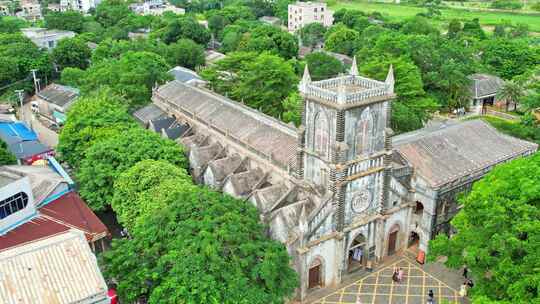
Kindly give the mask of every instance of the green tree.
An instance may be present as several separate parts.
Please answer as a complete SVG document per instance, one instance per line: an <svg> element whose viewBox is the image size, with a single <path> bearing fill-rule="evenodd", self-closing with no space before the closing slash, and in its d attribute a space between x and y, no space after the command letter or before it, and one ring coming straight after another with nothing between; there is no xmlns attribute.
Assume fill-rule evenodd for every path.
<svg viewBox="0 0 540 304"><path fill-rule="evenodd" d="M461 199L461 209L451 222L458 232L450 238L440 235L430 242L430 260L442 255L449 257L445 265L456 268L466 264L475 280L475 285L472 294L473 301L482 299L496 303L537 303L539 299L538 288L538 275L540 244L540 211L538 203L540 199L540 184L537 179L540 174L540 153L535 155L498 166L481 180L475 183L471 192Z"/></svg>
<svg viewBox="0 0 540 304"><path fill-rule="evenodd" d="M300 103L302 102L302 98L298 91L293 91L289 96L283 100L282 105L284 110L283 115L283 121L288 123L292 123L298 127L301 123L301 119L302 115L300 109Z"/></svg>
<svg viewBox="0 0 540 304"><path fill-rule="evenodd" d="M256 52L260 53L266 51L271 52L284 58L288 59L296 57L298 53L298 44L296 39L293 35L278 28L264 24L252 29L249 33L245 35L240 43L238 50L241 51L252 52Z"/></svg>
<svg viewBox="0 0 540 304"><path fill-rule="evenodd" d="M103 25L104 27L108 28L113 26L120 22L123 19L133 14L128 6L128 2L123 0L104 0L97 5L95 15L96 21Z"/></svg>
<svg viewBox="0 0 540 304"><path fill-rule="evenodd" d="M83 32L84 16L80 13L76 11L70 10L65 12L57 12L49 11L44 17L46 27L51 29L55 29L73 31L79 33Z"/></svg>
<svg viewBox="0 0 540 304"><path fill-rule="evenodd" d="M105 86L109 87L114 93L124 97L131 108L148 103L151 97L151 90L153 86L164 82L173 78L167 72L170 68L167 62L160 56L151 52L138 52L128 51L122 55L118 60L111 59L92 65L85 74L82 89L83 93L96 91Z"/></svg>
<svg viewBox="0 0 540 304"><path fill-rule="evenodd" d="M482 49L481 60L491 70L505 79L510 79L525 72L530 68L540 64L540 49L532 47L527 41L504 39L501 38L497 39L489 39L484 42L481 48Z"/></svg>
<svg viewBox="0 0 540 304"><path fill-rule="evenodd" d="M309 54L305 56L306 63L308 64L309 69L311 78L315 81L334 77L340 73L344 72L344 68L342 63L337 59L323 52L315 52Z"/></svg>
<svg viewBox="0 0 540 304"><path fill-rule="evenodd" d="M14 33L19 32L21 28L28 27L28 23L26 21L16 17L8 16L0 16L0 33Z"/></svg>
<svg viewBox="0 0 540 304"><path fill-rule="evenodd" d="M208 18L208 26L215 38L220 37L222 31L226 25L226 20L222 15L216 14Z"/></svg>
<svg viewBox="0 0 540 304"><path fill-rule="evenodd" d="M325 49L329 51L348 55L352 55L357 47L357 43L360 36L358 32L354 30L348 28L342 25L338 25L329 31L327 32L327 36L325 44Z"/></svg>
<svg viewBox="0 0 540 304"><path fill-rule="evenodd" d="M419 16L415 16L414 18L409 19L405 21L401 29L402 32L409 35L413 34L424 35L438 35L440 34L438 29L432 25L432 23L427 19L423 17Z"/></svg>
<svg viewBox="0 0 540 304"><path fill-rule="evenodd" d="M174 43L169 45L167 52L168 54L167 59L169 63L173 66L179 65L190 69L194 69L205 64L205 57L204 48L193 41L189 39L181 39Z"/></svg>
<svg viewBox="0 0 540 304"><path fill-rule="evenodd" d="M1 139L0 140L0 166L7 165L11 165L16 164L17 160L15 156L8 149L8 147L6 143Z"/></svg>
<svg viewBox="0 0 540 304"><path fill-rule="evenodd" d="M462 23L457 19L452 19L449 23L448 28L448 30L447 34L448 38L453 39L457 38L461 33L463 28L462 27Z"/></svg>
<svg viewBox="0 0 540 304"><path fill-rule="evenodd" d="M180 39L185 38L190 39L194 41L199 44L206 45L210 40L210 32L202 25L197 22L194 18L190 17L181 17L174 20L166 26L162 34L163 41L168 44L178 41Z"/></svg>
<svg viewBox="0 0 540 304"><path fill-rule="evenodd" d="M104 253L101 258L105 277L119 281L118 292L123 301L132 302L142 298L147 298L149 303L226 303L284 303L298 285L297 274L289 267L290 259L283 244L268 239L264 227L260 224L257 210L247 202L204 189L186 191L177 187L169 181L154 189L148 204L163 206L149 214L130 232L131 238L113 241L112 249Z"/></svg>
<svg viewBox="0 0 540 304"><path fill-rule="evenodd" d="M238 100L243 100L249 106L253 108L258 109L265 113L276 117L280 116L283 112L282 100L288 96L293 90L298 80L291 65L281 58L267 53L263 53L256 58L253 62L247 62L239 75L237 84L232 90L232 96Z"/></svg>
<svg viewBox="0 0 540 304"><path fill-rule="evenodd" d="M72 168L78 168L80 163L85 156L85 152L97 139L101 139L109 135L107 131L112 130L116 131L121 129L135 126L135 122L131 118L128 113L123 101L108 90L104 90L97 93L82 98L70 108L67 114L68 119L61 131L59 137L59 143L56 149L62 160L66 161Z"/></svg>
<svg viewBox="0 0 540 304"><path fill-rule="evenodd" d="M85 157L81 162L80 167L76 174L77 179L80 184L80 194L86 201L93 210L104 210L111 202L113 195L113 189L114 181L117 180L121 173L128 169L140 161L149 159L158 160L164 160L182 167L186 167L187 163L181 147L173 141L162 139L159 135L147 130L140 128L129 128L96 142L85 151Z"/></svg>
<svg viewBox="0 0 540 304"><path fill-rule="evenodd" d="M37 69L40 77L50 77L52 73L52 63L49 54L45 51L40 49L29 39L25 37L21 33L5 34L0 34L0 65L0 85L4 85L18 81L29 77L31 69Z"/></svg>
<svg viewBox="0 0 540 304"><path fill-rule="evenodd" d="M89 65L89 61L91 54L91 50L84 41L76 37L74 38L67 38L60 40L57 46L53 49L52 54L52 58L55 63L62 69L68 67L84 69Z"/></svg>
<svg viewBox="0 0 540 304"><path fill-rule="evenodd" d="M301 38L302 44L304 46L313 48L324 41L324 37L326 32L326 28L320 23L315 22L307 25L303 27L299 30L299 34Z"/></svg>
<svg viewBox="0 0 540 304"><path fill-rule="evenodd" d="M506 110L508 111L510 103L514 105L514 109L516 109L518 104L520 100L525 94L525 89L522 84L516 81L510 81L505 81L504 85L500 89L498 93L498 98L506 101Z"/></svg>
<svg viewBox="0 0 540 304"><path fill-rule="evenodd" d="M463 33L466 35L482 40L486 38L486 35L479 22L479 18L475 18L473 19L465 22L463 28Z"/></svg>
<svg viewBox="0 0 540 304"><path fill-rule="evenodd" d="M137 51L152 52L160 56L165 57L167 56L167 45L162 42L150 39L146 39L138 38L140 39L128 40L120 40L106 39L100 42L92 54L92 62L95 64L104 60L117 59L129 51Z"/></svg>
<svg viewBox="0 0 540 304"><path fill-rule="evenodd" d="M133 229L138 218L142 215L147 215L158 210L154 206L150 206L148 202L157 202L154 200L147 200L146 194L163 183L170 180L174 182L178 188L192 188L193 184L185 169L176 166L162 160L144 160L137 163L132 167L122 173L114 183L114 192L111 204L112 209L114 210L120 223L129 230Z"/></svg>

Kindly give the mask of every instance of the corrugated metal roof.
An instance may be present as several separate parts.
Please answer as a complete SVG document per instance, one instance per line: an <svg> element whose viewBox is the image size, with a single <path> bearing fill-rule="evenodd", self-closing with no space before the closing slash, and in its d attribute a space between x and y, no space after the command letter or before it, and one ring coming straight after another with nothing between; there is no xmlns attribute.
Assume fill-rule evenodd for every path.
<svg viewBox="0 0 540 304"><path fill-rule="evenodd" d="M99 303L107 300L107 286L97 264L96 258L91 251L82 233L75 230L71 230L52 237L0 252L0 302L8 304L28 303L37 304Z"/></svg>
<svg viewBox="0 0 540 304"><path fill-rule="evenodd" d="M504 84L504 80L498 77L493 75L483 74L473 74L468 76L469 79L472 80L471 87L471 91L474 98L478 98L496 95L498 91Z"/></svg>
<svg viewBox="0 0 540 304"><path fill-rule="evenodd" d="M41 98L49 102L57 105L62 107L76 99L79 95L79 90L72 87L55 84L51 84L36 94Z"/></svg>
<svg viewBox="0 0 540 304"><path fill-rule="evenodd" d="M146 125L149 121L157 119L166 116L166 113L159 108L154 104L150 104L138 110L133 113L133 116L142 123Z"/></svg>

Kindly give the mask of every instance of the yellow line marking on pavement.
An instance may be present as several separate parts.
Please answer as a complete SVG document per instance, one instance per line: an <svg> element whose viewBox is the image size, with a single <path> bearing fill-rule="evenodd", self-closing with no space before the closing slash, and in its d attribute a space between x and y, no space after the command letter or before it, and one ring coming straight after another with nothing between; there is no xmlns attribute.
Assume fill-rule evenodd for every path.
<svg viewBox="0 0 540 304"><path fill-rule="evenodd" d="M407 279L406 296L406 302L404 303L408 304L409 291L411 286L410 285L411 264L409 262L408 264Z"/></svg>

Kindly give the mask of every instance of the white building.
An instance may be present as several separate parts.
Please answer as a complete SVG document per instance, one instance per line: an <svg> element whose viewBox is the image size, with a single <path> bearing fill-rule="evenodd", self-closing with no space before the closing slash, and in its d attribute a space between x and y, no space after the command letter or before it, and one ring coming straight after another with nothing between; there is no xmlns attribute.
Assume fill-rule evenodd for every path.
<svg viewBox="0 0 540 304"><path fill-rule="evenodd" d="M36 28L25 28L21 29L22 33L39 47L51 50L57 45L59 40L66 38L71 38L75 37L75 33L71 31L57 30L49 30L45 28Z"/></svg>
<svg viewBox="0 0 540 304"><path fill-rule="evenodd" d="M41 3L36 0L25 0L20 2L21 11L17 12L16 15L17 17L28 20L29 21L36 21L42 19L41 8Z"/></svg>
<svg viewBox="0 0 540 304"><path fill-rule="evenodd" d="M167 3L161 0L149 0L151 1L146 1L142 3L136 3L131 5L130 8L136 13L140 15L149 15L160 16L166 12L171 12L175 14L181 15L185 14L185 10L183 9Z"/></svg>
<svg viewBox="0 0 540 304"><path fill-rule="evenodd" d="M326 3L312 2L296 2L298 3L288 5L288 28L289 32L294 32L311 23L320 23L326 27L332 26L333 22L333 11L327 9Z"/></svg>
<svg viewBox="0 0 540 304"><path fill-rule="evenodd" d="M37 210L35 204L31 186L30 177L6 171L0 172L0 235L7 231L36 216L37 216Z"/></svg>
<svg viewBox="0 0 540 304"><path fill-rule="evenodd" d="M78 11L82 13L88 13L89 10L96 7L101 1L102 0L61 0L60 3L60 7L61 11L73 10Z"/></svg>

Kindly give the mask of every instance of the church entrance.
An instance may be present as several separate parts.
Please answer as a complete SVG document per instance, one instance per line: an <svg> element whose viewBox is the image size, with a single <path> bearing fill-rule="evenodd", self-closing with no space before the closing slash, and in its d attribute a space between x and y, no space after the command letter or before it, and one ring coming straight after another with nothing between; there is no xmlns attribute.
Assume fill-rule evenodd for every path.
<svg viewBox="0 0 540 304"><path fill-rule="evenodd" d="M348 272L352 272L356 270L361 269L366 265L367 259L367 253L365 249L366 247L366 238L362 234L358 234L353 241L349 249L348 254L348 269L347 267Z"/></svg>
<svg viewBox="0 0 540 304"><path fill-rule="evenodd" d="M321 263L319 259L316 259L311 265L309 269L308 276L308 288L310 289L320 287L322 287Z"/></svg>
<svg viewBox="0 0 540 304"><path fill-rule="evenodd" d="M390 231L389 235L388 244L388 255L392 255L396 253L396 251L398 240L399 227L398 225L394 225Z"/></svg>

